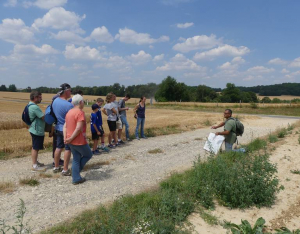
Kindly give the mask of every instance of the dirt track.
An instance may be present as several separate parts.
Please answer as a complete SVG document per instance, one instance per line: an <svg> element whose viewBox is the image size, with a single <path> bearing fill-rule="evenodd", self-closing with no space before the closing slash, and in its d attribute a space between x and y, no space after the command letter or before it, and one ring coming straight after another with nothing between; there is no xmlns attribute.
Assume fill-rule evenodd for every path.
<svg viewBox="0 0 300 234"><path fill-rule="evenodd" d="M49 179L40 178L40 185L36 187L22 186L18 186L17 190L10 194L0 194L0 218L4 218L10 224L14 223L14 212L17 204L20 198L24 200L27 207L26 220L30 219L29 224L35 232L68 219L78 214L82 211L113 200L122 195L129 193L137 193L156 185L164 178L168 176L171 172L184 170L191 167L193 162L199 155L206 156L203 148L205 139L212 130L208 128L184 133L157 137L139 141L135 140L123 147L117 149L106 155L95 156L89 163L107 161L111 163L82 173L88 181L82 185L76 186L72 185L70 177L47 178ZM241 144L249 142L251 139L268 134L280 127L286 127L289 122L291 124L298 120L286 119L260 118L242 120L246 127L246 131L243 137L238 140ZM18 184L19 179L34 175L30 170L30 158L21 158L12 160L0 162L0 175L3 181L11 181ZM38 159L48 165L49 169L47 173L52 174L51 168L52 160L50 153L45 153ZM157 154L149 154L148 151L156 148L163 150L163 153Z"/></svg>

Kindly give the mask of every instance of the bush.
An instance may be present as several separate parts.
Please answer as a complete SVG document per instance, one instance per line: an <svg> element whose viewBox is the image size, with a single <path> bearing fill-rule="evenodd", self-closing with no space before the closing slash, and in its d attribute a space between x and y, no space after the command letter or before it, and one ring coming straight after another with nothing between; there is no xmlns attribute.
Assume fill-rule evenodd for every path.
<svg viewBox="0 0 300 234"><path fill-rule="evenodd" d="M256 151L262 149L266 147L267 143L265 140L257 138L257 139L254 140L249 143L247 147L246 145L247 150L250 152Z"/></svg>
<svg viewBox="0 0 300 234"><path fill-rule="evenodd" d="M268 138L270 143L274 143L278 141L278 139L276 135L269 135Z"/></svg>
<svg viewBox="0 0 300 234"><path fill-rule="evenodd" d="M285 128L283 129L277 134L278 138L283 138L287 135L287 131Z"/></svg>

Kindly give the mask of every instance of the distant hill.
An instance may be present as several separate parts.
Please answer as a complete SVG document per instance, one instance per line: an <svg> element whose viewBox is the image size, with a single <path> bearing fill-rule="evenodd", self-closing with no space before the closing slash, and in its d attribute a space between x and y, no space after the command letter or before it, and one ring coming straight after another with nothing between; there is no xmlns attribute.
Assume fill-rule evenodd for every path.
<svg viewBox="0 0 300 234"><path fill-rule="evenodd" d="M241 86L237 87L242 91L248 92L251 91L256 93L262 96L274 96L289 95L300 96L300 83L282 83L284 84L266 85L262 85L250 87L245 87Z"/></svg>

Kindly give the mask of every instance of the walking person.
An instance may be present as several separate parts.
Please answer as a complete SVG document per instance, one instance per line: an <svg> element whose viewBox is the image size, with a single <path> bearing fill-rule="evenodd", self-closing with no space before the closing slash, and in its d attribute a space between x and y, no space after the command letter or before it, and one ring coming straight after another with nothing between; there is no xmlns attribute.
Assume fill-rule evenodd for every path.
<svg viewBox="0 0 300 234"><path fill-rule="evenodd" d="M98 124L99 128L102 132L101 137L101 146L98 146L97 148L102 150L103 152L108 153L109 153L110 150L105 146L105 133L103 128L103 124L102 115L100 110L104 102L105 101L101 98L98 98L96 102L96 104L97 104L99 108L97 114L98 120Z"/></svg>
<svg viewBox="0 0 300 234"><path fill-rule="evenodd" d="M224 117L226 120L218 125L214 126L212 126L212 129L216 129L224 126L224 131L220 132L216 132L215 135L223 135L225 138L225 150L228 151L232 151L233 144L235 143L237 139L236 130L236 123L234 119L232 119L232 110L230 109L226 109L224 112Z"/></svg>
<svg viewBox="0 0 300 234"><path fill-rule="evenodd" d="M115 104L113 103L115 99L115 95L113 93L109 93L106 97L106 102L107 102L103 108L102 112L106 115L108 116L107 121L110 132L108 135L108 147L110 148L114 148L117 146L118 146L116 133L117 125L116 127L117 115L118 113L115 107ZM112 139L114 139L114 141L112 144Z"/></svg>
<svg viewBox="0 0 300 234"><path fill-rule="evenodd" d="M129 109L128 107L125 107L125 102L129 100L130 99L130 95L128 94L126 94L124 98L120 99L118 103L119 105L119 111L120 117L122 124L122 130L121 128L118 132L118 138L121 139L122 131L124 124L125 126L126 141L130 141L129 129L129 125L127 120L126 111L130 110Z"/></svg>
<svg viewBox="0 0 300 234"><path fill-rule="evenodd" d="M71 150L73 155L72 170L72 183L75 185L82 183L86 181L86 179L81 177L80 173L83 169L86 163L91 159L93 154L90 148L86 139L86 123L85 114L83 111L84 106L84 102L83 97L79 94L73 95L72 103L75 107L66 114L64 128L63 126L64 138L64 143L69 146Z"/></svg>
<svg viewBox="0 0 300 234"><path fill-rule="evenodd" d="M71 87L69 84L65 83L60 86L59 97L58 97L54 100L52 105L53 111L56 117L57 121L55 128L56 132L57 139L56 141L57 145L55 152L54 163L55 161L55 167L53 168L53 172L56 173L60 172L64 176L71 176L71 172L68 168L69 160L70 162L71 152L70 148L67 143L66 145L64 142L63 127L65 123L65 119L67 112L73 108L73 107L72 103L69 103L68 100L71 96ZM64 158L64 164L62 172L59 164L62 151L65 147Z"/></svg>
<svg viewBox="0 0 300 234"><path fill-rule="evenodd" d="M93 144L93 149L92 151L93 155L99 155L100 153L101 152L97 149L98 145L99 138L104 135L104 133L100 127L103 124L99 125L99 121L97 113L99 112L99 107L97 104L93 104L92 107L92 111L90 118L90 123L92 136Z"/></svg>
<svg viewBox="0 0 300 234"><path fill-rule="evenodd" d="M140 132L141 138L146 139L148 139L147 138L144 133L145 116L146 104L146 97L144 96L142 96L139 102L134 109L135 116L134 114L134 116L137 120L137 124L135 132L135 136L137 140L140 140L139 135L139 129L140 127Z"/></svg>
<svg viewBox="0 0 300 234"><path fill-rule="evenodd" d="M32 91L30 94L30 101L28 105L28 112L31 123L29 130L32 140L32 149L31 153L32 163L32 171L35 172L42 172L47 170L43 168L44 164L39 162L38 160L38 156L39 150L45 149L44 148L44 134L45 136L44 128L45 130L44 114L41 110L39 106L37 104L41 103L42 99L42 94L38 91Z"/></svg>

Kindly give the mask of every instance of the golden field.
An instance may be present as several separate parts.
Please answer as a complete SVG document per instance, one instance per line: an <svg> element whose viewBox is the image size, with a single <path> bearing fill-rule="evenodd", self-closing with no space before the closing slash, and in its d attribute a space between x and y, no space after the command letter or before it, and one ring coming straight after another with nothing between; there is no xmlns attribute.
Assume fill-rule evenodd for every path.
<svg viewBox="0 0 300 234"><path fill-rule="evenodd" d="M269 97L271 99L277 98L281 100L287 100L300 99L300 96L287 95L275 96L262 96L258 95L257 97L261 100L262 99L265 97Z"/></svg>

